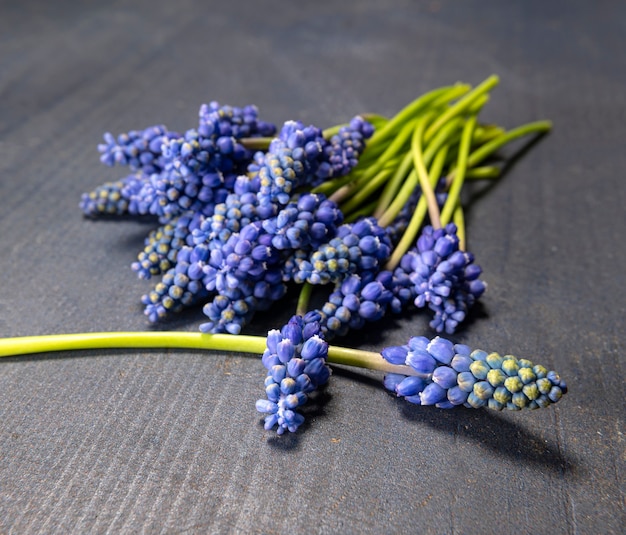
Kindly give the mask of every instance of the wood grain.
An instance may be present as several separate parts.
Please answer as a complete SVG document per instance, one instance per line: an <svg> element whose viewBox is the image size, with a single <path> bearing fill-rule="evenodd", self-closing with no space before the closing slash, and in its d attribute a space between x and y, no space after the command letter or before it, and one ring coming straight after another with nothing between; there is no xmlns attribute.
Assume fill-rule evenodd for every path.
<svg viewBox="0 0 626 535"><path fill-rule="evenodd" d="M531 358L557 369L571 390L555 408L526 414L463 410L449 412L403 404L381 390L377 374L338 371L310 411L304 432L278 439L263 431L254 403L262 394L260 361L240 355L187 352L103 351L4 359L0 364L0 533L535 533L624 533L624 321L626 305L625 193L626 73L624 54L626 3L571 1L567 3L474 1L252 2L93 2L0 1L0 336L89 331L148 329L138 298L151 286L128 269L152 226L145 222L84 220L77 206L81 193L124 173L99 166L96 148L104 131L119 132L161 123L180 131L194 126L200 104L212 100L239 105L255 102L266 119L278 122L292 118L327 126L364 111L392 114L420 92L458 80L476 84L493 72L502 79L485 111L485 119L508 127L538 119L553 119L554 131L531 147L491 189L469 189L468 238L490 286L480 309L454 339L475 346ZM427 316L418 314L349 336L344 342L367 350L403 342L410 336L427 332ZM261 333L290 316L290 302L259 319L250 332ZM204 318L197 309L159 328L195 330Z"/></svg>

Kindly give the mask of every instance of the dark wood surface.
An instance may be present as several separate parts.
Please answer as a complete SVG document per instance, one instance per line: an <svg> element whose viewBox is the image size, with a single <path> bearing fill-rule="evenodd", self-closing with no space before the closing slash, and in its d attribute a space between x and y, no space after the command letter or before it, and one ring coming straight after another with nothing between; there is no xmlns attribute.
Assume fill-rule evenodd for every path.
<svg viewBox="0 0 626 535"><path fill-rule="evenodd" d="M558 405L546 410L509 414L461 409L450 412L408 405L382 390L378 374L337 370L301 432L277 439L263 429L253 404L262 394L263 367L260 360L234 352L105 350L2 359L0 363L0 533L450 533L622 533L624 529L624 321L626 300L625 251L626 4L622 2L375 1L257 2L93 2L0 1L0 337L86 331L150 329L138 300L151 283L137 280L129 268L152 225L143 221L86 221L77 207L81 193L124 173L100 166L96 149L104 131L119 132L161 123L179 131L194 126L200 103L258 104L264 118L277 122L292 118L326 127L365 111L392 114L421 92L459 80L475 84L494 72L502 78L482 116L507 128L538 119L553 119L554 131L530 148L492 188L472 190L467 219L469 243L490 286L479 309L453 339L473 346L534 359L559 371L571 390ZM418 314L378 324L341 342L368 350L403 342L411 335L430 334L427 315ZM286 320L296 304L289 300L259 318L247 332L262 333ZM195 331L205 316L194 309L158 328Z"/></svg>

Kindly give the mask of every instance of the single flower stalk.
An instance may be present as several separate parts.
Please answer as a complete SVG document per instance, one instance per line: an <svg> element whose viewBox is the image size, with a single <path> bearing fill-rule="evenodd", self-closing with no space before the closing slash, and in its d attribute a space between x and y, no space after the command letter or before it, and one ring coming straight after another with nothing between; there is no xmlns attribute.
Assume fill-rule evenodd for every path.
<svg viewBox="0 0 626 535"><path fill-rule="evenodd" d="M304 323L301 316L293 316L281 330L272 330L268 332L266 348L262 356L262 361L268 372L265 381L265 390L267 398L256 401L256 407L259 412L266 414L264 428L269 430L277 426L277 432L280 436L286 431L295 432L304 421L304 416L296 410L307 402L308 395L327 382L331 374L330 369L326 363L328 355L328 344L324 339L318 322Z"/></svg>
<svg viewBox="0 0 626 535"><path fill-rule="evenodd" d="M380 353L328 345L321 335L319 324L295 316L280 330L271 330L266 337L244 335L212 334L185 332L107 332L35 336L0 339L0 357L59 351L112 348L170 348L232 351L262 355L262 361L268 371L265 382L266 399L258 400L255 407L265 415L265 429L277 428L277 433L294 432L303 424L305 418L297 410L314 390L328 381L331 365L349 366L385 372L383 386L409 402L422 405L434 405L440 408L466 407L516 410L543 408L557 402L568 391L565 382L553 371L524 359L477 350L440 338L413 337L406 345L387 347Z"/></svg>
<svg viewBox="0 0 626 535"><path fill-rule="evenodd" d="M407 345L387 348L381 354L391 364L404 364L411 367L418 375L386 374L383 386L409 402L421 405L434 405L439 408L447 409L462 406L473 408L485 407L500 411L504 409L514 410L543 408L557 402L567 391L567 386L557 373L526 359L519 359L511 355L502 356L496 352L488 353L482 350L472 350L467 345L455 344L439 336L431 340L424 337L414 337L409 340Z"/></svg>

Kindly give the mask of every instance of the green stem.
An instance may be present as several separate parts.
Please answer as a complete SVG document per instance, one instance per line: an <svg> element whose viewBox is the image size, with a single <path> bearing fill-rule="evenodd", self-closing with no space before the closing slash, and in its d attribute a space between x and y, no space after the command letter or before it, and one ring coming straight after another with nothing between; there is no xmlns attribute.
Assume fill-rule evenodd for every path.
<svg viewBox="0 0 626 535"><path fill-rule="evenodd" d="M213 334L205 334L198 332L164 332L102 332L35 336L0 339L0 357L57 351L114 348L185 348L225 350L254 353L262 353L265 348L265 339L261 337L243 335Z"/></svg>
<svg viewBox="0 0 626 535"><path fill-rule="evenodd" d="M473 134L478 118L474 115L469 118L465 124L461 137L461 141L459 149L457 166L454 172L455 176L448 193L448 196L441 212L441 224L445 225L451 220L453 212L457 205L462 185L465 179L465 173L468 163L468 158Z"/></svg>
<svg viewBox="0 0 626 535"><path fill-rule="evenodd" d="M478 146L486 143L506 133L504 129L496 125L490 124L481 124L476 127L474 135L473 143Z"/></svg>
<svg viewBox="0 0 626 535"><path fill-rule="evenodd" d="M345 209L346 213L356 210L358 205L381 186L383 182L387 182L374 213L375 217L380 217L389 208L409 171L412 161L410 146L408 151L402 154L407 141L412 134L417 121L422 119L421 115L416 116L417 111L428 111L429 117L435 114L435 110L447 104L453 99L467 92L470 87L464 85L438 92L424 105L425 99L419 98L389 121L371 139L356 169L346 178L318 186L314 192L324 193L336 202L343 202L357 190L358 199L353 200ZM476 114L489 98L484 93L495 80L487 81L473 91L471 99L464 99L441 114L437 122L440 126L424 151L424 164L427 166L443 144L451 142L451 137L456 135L462 119L455 119L455 115L467 111ZM387 174L381 176L381 171L388 168L391 160L401 160L400 166L394 163L395 172L390 181ZM397 133L391 142L384 141L392 132ZM419 100L420 106L414 106ZM443 116L445 121L439 120Z"/></svg>
<svg viewBox="0 0 626 535"><path fill-rule="evenodd" d="M396 137L388 145L380 157L372 164L368 166L360 180L368 180L375 176L391 158L396 157L402 150L409 140L415 126L416 120L409 120L402 128Z"/></svg>
<svg viewBox="0 0 626 535"><path fill-rule="evenodd" d="M490 90L499 83L499 79L496 75L492 75L468 93L458 100L455 104L451 106L433 122L426 132L424 136L425 141L429 141L432 136L450 119L463 113L479 99L483 97Z"/></svg>
<svg viewBox="0 0 626 535"><path fill-rule="evenodd" d="M392 173L394 168L387 168L382 170L370 180L357 190L345 203L341 205L341 210L346 214L350 213L360 207L362 203L368 199L375 191L381 187ZM335 200L333 195L330 200Z"/></svg>
<svg viewBox="0 0 626 535"><path fill-rule="evenodd" d="M410 171L413 161L413 156L412 151L408 151L405 155L400 165L392 178L387 184L382 194L377 207L375 211L374 216L380 219L387 210L391 208L392 203L399 205L401 210L404 201L407 201L413 190L402 189L403 193L397 193L400 189L404 179ZM430 165L431 161L442 146L447 143L451 143L461 122L461 119L449 121L437 134L431 141L423 152L423 159L425 167ZM394 215L387 224L393 220Z"/></svg>
<svg viewBox="0 0 626 535"><path fill-rule="evenodd" d="M422 137L429 118L425 118L420 120L412 136L411 150L415 169L418 176L420 187L421 185L422 195L426 200L430 220L434 229L441 228L439 210L433 187L431 187L429 176L426 167L423 156L422 145Z"/></svg>
<svg viewBox="0 0 626 535"><path fill-rule="evenodd" d="M403 157L400 164L396 169L392 177L387 183L381 195L380 199L377 203L373 216L380 219L384 212L388 209L390 205L397 196L398 191L403 183L404 180L410 171L412 166L412 156L409 150Z"/></svg>
<svg viewBox="0 0 626 535"><path fill-rule="evenodd" d="M499 136L484 144L470 154L467 160L467 166L472 168L491 155L502 146L518 138L531 134L542 134L550 131L553 124L549 121L536 121L538 122L529 123L513 129ZM454 179L454 175L456 171L452 171L448 176L447 180L449 185Z"/></svg>
<svg viewBox="0 0 626 535"><path fill-rule="evenodd" d="M418 184L419 180L416 172L414 168L403 184L400 191L388 208L379 218L379 225L383 227L387 226L392 223L409 199ZM446 158L448 150L448 146L444 145L439 151L432 164L428 175L434 188L437 184L438 178L441 174ZM427 207L425 199L421 196L411 220L415 224L419 220L421 224L426 213ZM404 240L410 240L406 237L401 243L406 243Z"/></svg>
<svg viewBox="0 0 626 535"><path fill-rule="evenodd" d="M501 172L500 168L496 166L483 166L481 167L476 167L471 169L467 169L466 174L466 180L494 179L499 177Z"/></svg>
<svg viewBox="0 0 626 535"><path fill-rule="evenodd" d="M451 119L440 128L428 144L424 153L424 158L427 166L435 153L445 142L449 147L448 158L456 162L458 149L464 123L469 116L477 116L490 97L484 94L476 97L466 109L463 116ZM471 146L478 146L487 141L491 140L497 134L492 126L489 126L484 128L477 123L471 142Z"/></svg>
<svg viewBox="0 0 626 535"><path fill-rule="evenodd" d="M250 150L254 150L267 151L271 142L275 138L271 137L253 137L249 138L241 138L239 141L243 146Z"/></svg>
<svg viewBox="0 0 626 535"><path fill-rule="evenodd" d="M302 286L297 303L296 310L296 315L304 316L308 311L308 307L309 303L314 287L311 283L305 282Z"/></svg>
<svg viewBox="0 0 626 535"><path fill-rule="evenodd" d="M431 91L417 98L396 114L393 118L388 121L384 127L376 131L369 141L369 146L375 146L396 132L398 128L410 119L415 117L418 113L431 106L437 100L443 98L447 102L465 93L469 90L469 86L465 84L455 84L457 85L439 88Z"/></svg>
<svg viewBox="0 0 626 535"><path fill-rule="evenodd" d="M459 136L459 131L460 127L463 122L463 118L456 118L443 125L434 137L427 145L423 153L424 165L429 166L432 160L444 144L451 145L455 143Z"/></svg>
<svg viewBox="0 0 626 535"><path fill-rule="evenodd" d="M418 231L422 224L426 214L427 208L424 196L420 197L412 217L400 241L396 246L392 254L385 267L386 270L393 271L398 264L403 256L415 242ZM441 174L441 170L445 161L448 149L448 145L444 145L440 150L434 160L429 173L432 187L435 188L438 178ZM395 219L394 215L391 220Z"/></svg>
<svg viewBox="0 0 626 535"><path fill-rule="evenodd" d="M360 192L364 188L372 188L371 183L374 182L376 187L380 186L380 177L381 173L385 173L385 177L395 169L397 168L401 157L395 157L383 163L381 169L374 177L366 176L364 171L350 173L347 177L341 177L345 180L337 181L336 187L322 188L323 184L319 187L311 191L314 193L325 193L329 199L339 204L352 197L354 191Z"/></svg>
<svg viewBox="0 0 626 535"><path fill-rule="evenodd" d="M394 249L390 258L385 266L385 270L392 271L397 267L401 259L404 255L414 243L418 232L424 220L427 210L426 202L423 196L421 196L411 219L402 237Z"/></svg>
<svg viewBox="0 0 626 535"><path fill-rule="evenodd" d="M350 184L354 179L353 173L331 180L324 182L317 186L311 189L311 193L320 193L325 195L329 197L338 191L342 188Z"/></svg>
<svg viewBox="0 0 626 535"><path fill-rule="evenodd" d="M113 349L136 348L223 350L241 353L250 353L261 355L266 347L266 338L258 336L177 332L102 332L33 336L0 339L0 357L75 350ZM383 359L379 353L334 346L329 346L328 363L408 375L419 375L408 366L393 365Z"/></svg>
<svg viewBox="0 0 626 535"><path fill-rule="evenodd" d="M518 138L531 134L542 134L550 131L552 127L552 121L543 120L525 124L510 130L499 135L483 145L473 153L470 156L468 160L468 166L473 167L489 156L499 148L508 143Z"/></svg>
<svg viewBox="0 0 626 535"><path fill-rule="evenodd" d="M421 377L428 380L433 375L420 373L409 366L403 365L395 365L388 362L378 353L335 346L329 346L328 355L328 362L332 364L337 364L380 371L388 373L395 373Z"/></svg>
<svg viewBox="0 0 626 535"><path fill-rule="evenodd" d="M429 177L431 181L431 186L435 188L442 174L443 169L447 158L449 147L444 145L438 152L429 170Z"/></svg>
<svg viewBox="0 0 626 535"><path fill-rule="evenodd" d="M378 223L381 227L385 227L392 223L393 221L403 208L410 196L417 186L419 182L419 178L415 169L413 169L404 181L400 190L393 201L385 211L378 219Z"/></svg>

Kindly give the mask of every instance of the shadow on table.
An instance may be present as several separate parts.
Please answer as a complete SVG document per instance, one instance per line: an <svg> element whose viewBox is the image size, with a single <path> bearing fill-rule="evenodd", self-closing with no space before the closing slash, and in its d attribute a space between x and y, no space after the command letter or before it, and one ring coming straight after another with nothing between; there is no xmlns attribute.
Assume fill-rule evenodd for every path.
<svg viewBox="0 0 626 535"><path fill-rule="evenodd" d="M533 464L544 470L573 477L579 478L584 475L584 470L572 455L564 452L557 439L556 443L535 434L516 422L512 421L502 413L487 409L474 409L462 407L446 410L428 406L421 406L409 403L399 398L394 398L402 418L412 423L427 425L442 433L454 435L476 442L481 448L486 448L500 455L508 457L516 463ZM334 374L369 386L381 388L380 380L345 369L334 368Z"/></svg>
<svg viewBox="0 0 626 535"><path fill-rule="evenodd" d="M270 446L278 450L287 451L291 451L297 449L300 443L300 438L311 426L315 426L315 420L326 415L326 408L333 396L327 391L327 385L323 385L314 392L310 394L307 403L297 410L306 418L304 422L298 429L296 433L285 432L282 436L278 436L274 430L270 431L271 435L268 437L267 442ZM260 426L262 427L264 421L260 419Z"/></svg>

